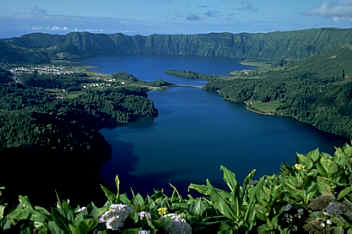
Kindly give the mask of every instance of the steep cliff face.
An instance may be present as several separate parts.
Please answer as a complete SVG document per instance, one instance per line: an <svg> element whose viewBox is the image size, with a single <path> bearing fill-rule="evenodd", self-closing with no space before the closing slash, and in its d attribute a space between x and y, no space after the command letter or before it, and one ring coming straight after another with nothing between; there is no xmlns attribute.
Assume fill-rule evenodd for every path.
<svg viewBox="0 0 352 234"><path fill-rule="evenodd" d="M52 35L39 33L26 35L21 37L2 40L2 46L9 48L8 52L0 54L1 60L8 60L14 56L24 55L29 51L35 55L34 57L45 57L43 54L52 59L58 58L58 54L64 53L69 57L80 58L99 55L136 55L140 54L159 55L187 55L221 57L225 57L239 59L261 59L276 60L284 58L300 59L307 56L316 55L342 44L352 43L352 29L323 29L325 28L296 31L264 33L251 34L245 33L236 34L228 33L217 33L186 35L171 35L129 36L121 34L94 34L86 32L76 32L65 35ZM37 59L42 62L43 59Z"/></svg>

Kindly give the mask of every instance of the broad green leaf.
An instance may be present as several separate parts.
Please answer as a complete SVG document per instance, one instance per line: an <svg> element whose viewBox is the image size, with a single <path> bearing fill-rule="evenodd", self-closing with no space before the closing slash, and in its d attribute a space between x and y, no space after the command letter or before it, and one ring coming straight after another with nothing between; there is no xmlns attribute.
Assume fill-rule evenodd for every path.
<svg viewBox="0 0 352 234"><path fill-rule="evenodd" d="M46 215L50 215L50 212L46 209L42 207L36 206L35 205L34 209L42 214Z"/></svg>
<svg viewBox="0 0 352 234"><path fill-rule="evenodd" d="M347 195L352 192L352 185L346 188L341 191L340 192L337 197L337 200L339 200L343 198Z"/></svg>
<svg viewBox="0 0 352 234"><path fill-rule="evenodd" d="M210 194L210 199L214 207L223 215L233 221L237 218L234 213L234 207L230 207L225 198L221 196L221 194L216 191L212 186L209 181L210 180L207 180L207 184Z"/></svg>
<svg viewBox="0 0 352 234"><path fill-rule="evenodd" d="M144 208L145 203L143 197L138 193L133 199L133 204L138 211L142 211Z"/></svg>
<svg viewBox="0 0 352 234"><path fill-rule="evenodd" d="M23 208L26 208L33 209L33 208L27 196L21 196L20 194L19 199L19 201Z"/></svg>
<svg viewBox="0 0 352 234"><path fill-rule="evenodd" d="M52 233L59 234L63 234L65 233L55 222L51 221L48 224L48 228L51 234Z"/></svg>
<svg viewBox="0 0 352 234"><path fill-rule="evenodd" d="M222 224L221 222L220 229L217 233L220 234L232 234L235 232L231 229L234 229L227 223L223 222ZM236 231L235 233L237 233Z"/></svg>
<svg viewBox="0 0 352 234"><path fill-rule="evenodd" d="M220 168L223 172L223 178L225 182L232 192L234 192L237 188L237 182L235 174L222 165L221 164Z"/></svg>
<svg viewBox="0 0 352 234"><path fill-rule="evenodd" d="M199 216L203 215L202 214L201 204L202 206L201 201L200 199L196 199L198 200L194 203L193 210L192 210L195 215Z"/></svg>
<svg viewBox="0 0 352 234"><path fill-rule="evenodd" d="M246 189L246 188L252 179L255 173L256 173L256 169L255 169L251 171L247 176L243 182L243 188Z"/></svg>
<svg viewBox="0 0 352 234"><path fill-rule="evenodd" d="M7 220L10 221L11 224L16 224L18 221L30 219L29 218L31 214L31 210L30 209L26 209L20 208L18 207L6 216Z"/></svg>
<svg viewBox="0 0 352 234"><path fill-rule="evenodd" d="M85 219L84 222L89 229L90 231L94 230L97 225L98 225L98 221L96 219L88 218L90 219Z"/></svg>
<svg viewBox="0 0 352 234"><path fill-rule="evenodd" d="M104 193L108 201L112 202L113 204L115 201L115 194L109 190L109 189L102 185L100 185L102 190L103 190Z"/></svg>
<svg viewBox="0 0 352 234"><path fill-rule="evenodd" d="M309 158L302 154L297 153L297 161L298 163L303 165L305 169L310 170L313 166L313 161Z"/></svg>
<svg viewBox="0 0 352 234"><path fill-rule="evenodd" d="M329 182L330 181L326 179L328 178L318 176L317 179L317 186L320 193L324 195L324 194L328 195L332 195L333 188L331 186Z"/></svg>
<svg viewBox="0 0 352 234"><path fill-rule="evenodd" d="M60 228L62 230L67 230L69 229L68 224L66 218L62 215L61 214L59 210L57 209L52 209L51 213L51 217L56 226Z"/></svg>
<svg viewBox="0 0 352 234"><path fill-rule="evenodd" d="M33 211L31 215L30 220L34 222L39 222L44 223L46 220L47 222L48 216L37 211Z"/></svg>
<svg viewBox="0 0 352 234"><path fill-rule="evenodd" d="M338 165L336 163L326 156L323 156L320 160L320 162L321 166L322 166L329 176L331 176L335 174L337 171L338 173Z"/></svg>
<svg viewBox="0 0 352 234"><path fill-rule="evenodd" d="M69 225L70 230L72 234L84 234L92 232L97 225L98 223L96 220L92 219L84 219L86 220L81 220L72 224Z"/></svg>
<svg viewBox="0 0 352 234"><path fill-rule="evenodd" d="M188 191L192 189L204 195L209 195L208 187L205 185L193 184L193 183L189 185L188 190Z"/></svg>
<svg viewBox="0 0 352 234"><path fill-rule="evenodd" d="M131 202L128 198L127 194L123 193L124 194L120 194L119 199L120 202L124 204L129 205Z"/></svg>
<svg viewBox="0 0 352 234"><path fill-rule="evenodd" d="M265 203L266 201L265 197L264 199L264 194L262 192L264 184L264 177L265 176L261 177L259 181L256 185L256 192L255 192L257 200L262 203Z"/></svg>
<svg viewBox="0 0 352 234"><path fill-rule="evenodd" d="M308 153L307 156L309 158L314 162L317 162L318 161L320 157L320 153L319 148L316 149Z"/></svg>
<svg viewBox="0 0 352 234"><path fill-rule="evenodd" d="M248 206L246 211L245 214L244 221L249 224L249 229L253 229L252 228L254 225L255 218L256 214L256 210L255 203L256 202L255 195L253 192L252 195L248 198L250 198L249 202L249 206Z"/></svg>

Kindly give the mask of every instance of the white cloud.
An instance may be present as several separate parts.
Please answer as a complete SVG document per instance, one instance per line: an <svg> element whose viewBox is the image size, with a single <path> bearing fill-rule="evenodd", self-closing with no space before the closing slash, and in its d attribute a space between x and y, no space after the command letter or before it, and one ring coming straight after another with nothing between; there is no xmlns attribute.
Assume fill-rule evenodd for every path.
<svg viewBox="0 0 352 234"><path fill-rule="evenodd" d="M336 22L342 20L352 20L352 0L342 0L344 1L340 1L332 3L324 2L319 8L315 8L308 11L309 16L310 15L315 15L329 18Z"/></svg>
<svg viewBox="0 0 352 234"><path fill-rule="evenodd" d="M68 27L64 26L63 27L57 26L51 26L50 29L52 31L67 31L68 29Z"/></svg>
<svg viewBox="0 0 352 234"><path fill-rule="evenodd" d="M70 28L66 26L58 26L54 25L52 26L32 26L31 29L36 31L40 30L53 31L66 31L70 30Z"/></svg>

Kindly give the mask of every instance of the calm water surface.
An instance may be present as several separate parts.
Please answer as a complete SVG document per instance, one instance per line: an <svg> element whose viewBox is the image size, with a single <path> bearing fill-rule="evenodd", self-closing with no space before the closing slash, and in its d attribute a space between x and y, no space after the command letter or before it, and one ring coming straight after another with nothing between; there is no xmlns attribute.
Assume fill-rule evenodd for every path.
<svg viewBox="0 0 352 234"><path fill-rule="evenodd" d="M155 188L165 187L170 181L184 191L190 182L204 182L207 177L215 184L221 184L222 176L218 166L224 165L234 171L239 179L243 179L251 169L257 169L257 177L267 174L279 172L279 167L283 162L294 163L296 152L305 153L318 147L323 151L333 153L333 146L338 146L344 143L344 139L324 133L290 119L271 116L260 115L247 111L240 105L227 102L216 94L193 88L168 88L164 91L154 91L149 93L149 98L153 100L160 116L152 120L145 120L113 129L105 129L101 131L113 148L113 158L102 167L101 175L107 183L112 182L115 175L119 174L122 180L123 189L127 191L131 187L142 193L151 192ZM250 68L228 59L189 57L150 56L125 56L121 57L101 57L85 60L84 65L94 65L98 67L93 71L107 73L128 72L143 80L150 81L161 79L180 84L203 85L204 81L187 80L164 74L165 70L172 69L189 70L209 74L225 74L231 71Z"/></svg>

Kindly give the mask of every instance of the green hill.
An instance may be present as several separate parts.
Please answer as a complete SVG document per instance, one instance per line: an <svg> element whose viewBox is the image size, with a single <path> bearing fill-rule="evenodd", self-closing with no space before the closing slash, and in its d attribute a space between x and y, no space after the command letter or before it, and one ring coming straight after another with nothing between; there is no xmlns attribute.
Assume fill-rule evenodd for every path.
<svg viewBox="0 0 352 234"><path fill-rule="evenodd" d="M344 45L320 55L309 57L300 61L291 63L283 67L277 67L265 70L250 71L245 75L235 76L238 78L222 79L211 81L207 84L206 89L210 91L216 91L230 101L246 103L247 107L258 112L268 112L291 117L314 126L321 130L348 137L352 137L352 124L351 120L352 110L352 50L350 45Z"/></svg>
<svg viewBox="0 0 352 234"><path fill-rule="evenodd" d="M227 33L217 33L186 35L171 35L129 36L121 34L94 34L86 32L76 32L65 35L54 35L39 33L31 34L16 38L4 39L0 41L2 50L0 61L43 62L47 62L51 59L64 59L81 58L100 55L140 55L144 54L153 55L187 55L221 57L225 57L239 59L279 60L283 58L299 59L308 56L319 54L340 45L352 42L352 29L345 29L322 28L317 29L283 32L259 33L254 34L244 33L237 34ZM28 53L32 53L32 57L27 57Z"/></svg>

